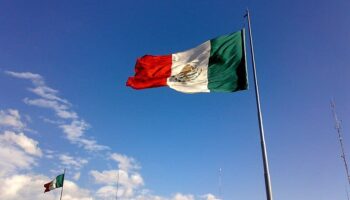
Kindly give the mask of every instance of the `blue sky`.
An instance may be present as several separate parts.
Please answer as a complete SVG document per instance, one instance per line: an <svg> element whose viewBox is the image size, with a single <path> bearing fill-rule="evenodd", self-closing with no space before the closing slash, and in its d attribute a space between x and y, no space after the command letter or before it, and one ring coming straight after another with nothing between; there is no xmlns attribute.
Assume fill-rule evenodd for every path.
<svg viewBox="0 0 350 200"><path fill-rule="evenodd" d="M346 152L350 146L350 95L348 91L350 72L349 68L350 36L350 4L347 0L322 1L236 1L68 1L0 1L0 159L1 199L58 199L59 189L42 195L43 185L67 168L65 199L114 199L117 173L120 169L120 198L143 200L208 200L219 199L266 200L251 68L249 61L249 90L228 94L216 93L191 95L179 93L168 88L161 88L138 91L125 87L126 78L132 75L136 58L145 54L161 55L186 50L214 37L236 31L246 25L243 15L247 6L251 11L253 34L272 184L275 199L291 200L298 199L318 200L335 199L346 199L347 182L329 104L332 97L336 100L338 115L342 120ZM218 170L222 168L222 185L220 190Z"/></svg>

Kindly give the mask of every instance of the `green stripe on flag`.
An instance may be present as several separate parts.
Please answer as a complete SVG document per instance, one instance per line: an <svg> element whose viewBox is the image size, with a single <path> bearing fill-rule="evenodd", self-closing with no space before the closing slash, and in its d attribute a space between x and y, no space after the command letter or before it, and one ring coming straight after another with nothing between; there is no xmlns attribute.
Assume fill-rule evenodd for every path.
<svg viewBox="0 0 350 200"><path fill-rule="evenodd" d="M248 85L247 76L246 63L245 59L244 28L243 30L227 35L221 36L217 38L210 40L211 44L211 49L208 67L208 88L210 91L231 92L247 89Z"/></svg>
<svg viewBox="0 0 350 200"><path fill-rule="evenodd" d="M62 174L56 177L56 188L63 187L64 178L64 174Z"/></svg>

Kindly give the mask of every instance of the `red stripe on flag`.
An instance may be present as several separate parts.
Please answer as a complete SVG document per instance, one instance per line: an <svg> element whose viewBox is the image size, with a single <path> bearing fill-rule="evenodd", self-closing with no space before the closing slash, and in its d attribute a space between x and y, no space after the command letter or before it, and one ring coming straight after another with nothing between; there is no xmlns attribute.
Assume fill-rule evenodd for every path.
<svg viewBox="0 0 350 200"><path fill-rule="evenodd" d="M50 190L50 186L52 182L50 182L45 184L44 185L45 189L44 193L47 192L51 191Z"/></svg>
<svg viewBox="0 0 350 200"><path fill-rule="evenodd" d="M172 55L158 56L146 55L137 59L135 67L135 74L133 77L129 77L127 81L126 85L135 89L142 89L156 87L167 86L167 78L171 76Z"/></svg>

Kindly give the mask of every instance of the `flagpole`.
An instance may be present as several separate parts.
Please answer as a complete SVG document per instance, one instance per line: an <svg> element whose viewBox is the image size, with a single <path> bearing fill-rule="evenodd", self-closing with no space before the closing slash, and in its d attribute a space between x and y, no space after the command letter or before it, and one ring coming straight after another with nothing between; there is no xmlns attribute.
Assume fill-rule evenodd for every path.
<svg viewBox="0 0 350 200"><path fill-rule="evenodd" d="M252 63L254 79L255 90L258 115L260 134L261 148L262 152L264 171L265 185L267 200L273 200L272 193L272 192L269 169L265 139L264 132L262 115L261 110L259 92L258 83L257 79L255 62L254 53L253 43L251 27L250 16L249 10L247 9L245 17L246 16L248 20L248 25L250 41L250 46Z"/></svg>
<svg viewBox="0 0 350 200"><path fill-rule="evenodd" d="M61 192L60 199L61 200L62 200L63 189L64 185L64 179L63 179ZM64 170L64 175L65 177L66 168Z"/></svg>

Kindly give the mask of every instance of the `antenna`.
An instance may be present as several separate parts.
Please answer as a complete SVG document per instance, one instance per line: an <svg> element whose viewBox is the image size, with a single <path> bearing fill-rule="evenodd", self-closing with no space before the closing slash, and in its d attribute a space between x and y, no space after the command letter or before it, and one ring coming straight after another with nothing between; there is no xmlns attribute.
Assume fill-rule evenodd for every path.
<svg viewBox="0 0 350 200"><path fill-rule="evenodd" d="M223 200L221 199L223 199L222 196L222 168L219 168L219 199Z"/></svg>
<svg viewBox="0 0 350 200"><path fill-rule="evenodd" d="M347 161L345 155L344 147L343 142L342 130L341 125L341 121L339 120L335 110L335 104L334 100L331 100L331 104L332 112L334 117L335 123L335 128L337 131L337 133L341 149L341 157L343 160L346 172L347 178L347 180L350 186L350 179L348 166ZM349 197L348 198L349 200Z"/></svg>
<svg viewBox="0 0 350 200"><path fill-rule="evenodd" d="M119 182L119 170L118 168L117 179L116 192L116 200L118 200L118 196Z"/></svg>

